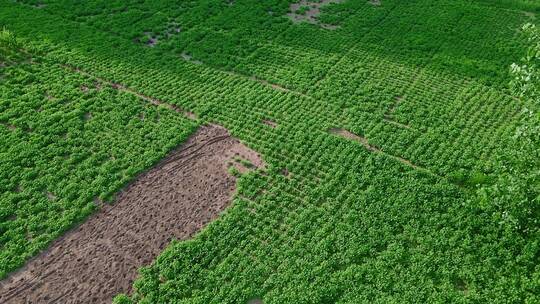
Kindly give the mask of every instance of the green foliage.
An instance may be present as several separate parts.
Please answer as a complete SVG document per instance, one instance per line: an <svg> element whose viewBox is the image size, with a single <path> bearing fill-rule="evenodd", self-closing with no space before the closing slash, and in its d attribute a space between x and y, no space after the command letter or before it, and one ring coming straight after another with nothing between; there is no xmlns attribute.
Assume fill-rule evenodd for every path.
<svg viewBox="0 0 540 304"><path fill-rule="evenodd" d="M297 14L301 15L305 15L310 9L310 7L308 6L301 6L301 8L300 6L296 12Z"/></svg>
<svg viewBox="0 0 540 304"><path fill-rule="evenodd" d="M509 149L500 154L498 160L502 165L498 166L498 180L494 185L479 189L480 203L483 208L492 212L492 216L499 222L526 235L533 240L540 237L540 100L540 32L535 25L529 23L523 26L523 32L529 46L521 63L511 65L512 80L511 85L514 94L520 97L520 101L524 101L527 107L515 135L508 140L509 144L515 149Z"/></svg>
<svg viewBox="0 0 540 304"><path fill-rule="evenodd" d="M529 23L524 25L522 29L529 46L521 64L512 63L511 72L514 78L511 83L511 87L516 95L535 104L540 104L540 30L538 30L534 24Z"/></svg>
<svg viewBox="0 0 540 304"><path fill-rule="evenodd" d="M109 202L119 190L139 173L159 160L171 149L182 142L194 129L194 124L178 116L172 111L147 105L130 94L118 92L112 88L97 86L97 80L82 76L51 62L12 65L5 68L5 79L0 85L0 186L0 277L4 277L42 249L68 229L83 220L96 209L94 202L96 197ZM35 57L35 62L42 61Z"/></svg>
<svg viewBox="0 0 540 304"><path fill-rule="evenodd" d="M232 166L228 169L229 174L233 176L238 177L242 174L240 172L236 167Z"/></svg>
<svg viewBox="0 0 540 304"><path fill-rule="evenodd" d="M6 29L7 28L2 28L2 30L0 30L0 47L5 48L15 49L19 47L19 44L16 39L14 34Z"/></svg>
<svg viewBox="0 0 540 304"><path fill-rule="evenodd" d="M30 215L46 207L43 188L57 196L53 204L65 205L66 198L83 203L96 194L108 198L122 185L116 179L139 172L126 162L133 156L141 169L150 166L192 128L175 115L145 130L146 122L131 122L142 111L140 100L113 95L95 99L101 106L92 108L92 120L81 122L91 103L80 109L72 105L81 99L78 84L92 85L79 78L71 87L57 66L66 63L194 113L204 122L218 123L263 156L269 169L240 176L237 194L229 210L190 241L172 242L153 264L143 268L133 296L117 296L116 303L243 303L258 297L266 303L394 303L539 302L538 242L532 233L538 229L537 221L507 220L508 206L517 211L533 196L526 168L537 168L538 145L515 145L514 133L533 117L507 92L508 66L522 55L523 44L515 30L530 18L519 1L414 1L382 0L380 7L365 1L348 1L323 8L320 21L341 26L333 31L314 24L293 24L286 16L291 1L124 1L90 1L86 3L52 0L40 9L7 1L0 2L0 22L45 51L46 64L38 70L8 69L3 76L9 82L0 113L21 130L12 133L7 126L1 147L17 144L6 157L7 167L19 175L2 196L2 208ZM66 167L61 157L47 158L45 143L60 145L66 125L75 130L104 116L78 144L65 144L72 163L89 165ZM45 115L27 116L40 104L22 102L47 89L64 93L57 103L67 104L69 111L58 105ZM24 199L12 193L20 174L36 191L24 195L41 196L18 210ZM42 129L56 136L37 141L23 141L13 134ZM164 38L152 49L135 41L147 31ZM330 128L342 128L364 138L365 142L329 134ZM100 186L99 191L77 192L80 179ZM22 239L26 228L8 226L3 230ZM111 150L122 163L121 170L107 160ZM182 30L169 37L165 34L175 21ZM501 188L502 180L515 181L519 188ZM37 220L23 222L34 231L40 231ZM83 213L78 206L65 223ZM157 117L156 109L144 107L150 117ZM121 148L127 140L137 152ZM132 131L131 125L140 126L147 132ZM262 123L266 119L276 123L275 128ZM147 139L144 134L153 130L158 134ZM49 172L46 184L39 176ZM56 209L50 218L62 213Z"/></svg>

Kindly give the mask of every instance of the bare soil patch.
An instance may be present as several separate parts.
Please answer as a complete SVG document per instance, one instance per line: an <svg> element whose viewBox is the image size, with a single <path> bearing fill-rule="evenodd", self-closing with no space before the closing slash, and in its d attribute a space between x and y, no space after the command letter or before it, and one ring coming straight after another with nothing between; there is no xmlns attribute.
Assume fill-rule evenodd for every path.
<svg viewBox="0 0 540 304"><path fill-rule="evenodd" d="M396 96L395 99L395 101L389 109L386 115L389 116L390 116L395 112L396 108L400 105L403 100L403 97L401 96Z"/></svg>
<svg viewBox="0 0 540 304"><path fill-rule="evenodd" d="M272 83L267 80L259 78L255 76L248 76L234 72L227 72L229 75L233 75L242 77L246 77L253 81L255 81L265 86L268 86L275 90L287 93L289 93L308 98L312 98L312 97L301 92L289 89L278 84Z"/></svg>
<svg viewBox="0 0 540 304"><path fill-rule="evenodd" d="M228 205L235 190L236 179L227 173L227 164L235 155L247 160L255 167L263 169L264 165L258 154L231 137L226 129L213 125L201 127L185 144L172 152L155 167L144 173L117 195L114 205L102 204L99 211L82 224L54 242L49 249L28 262L26 266L0 283L0 303L110 303L113 296L119 293L130 293L139 267L150 264L172 239L186 239L191 237L208 223L217 217Z"/></svg>
<svg viewBox="0 0 540 304"><path fill-rule="evenodd" d="M290 4L290 12L286 14L292 22L295 23L306 22L312 24L316 24L326 29L334 30L340 27L335 25L321 23L318 18L320 15L320 8L331 3L339 3L344 1L342 0L322 0L314 1L302 0L299 2Z"/></svg>
<svg viewBox="0 0 540 304"><path fill-rule="evenodd" d="M266 119L262 121L264 124L270 126L271 128L275 128L279 125L277 123L271 120Z"/></svg>
<svg viewBox="0 0 540 304"><path fill-rule="evenodd" d="M281 171L281 174L286 177L289 177L290 173L288 169L287 168L283 168Z"/></svg>
<svg viewBox="0 0 540 304"><path fill-rule="evenodd" d="M417 131L416 129L411 127L410 125L401 123L394 120L389 116L385 116L385 118L383 118L383 120L390 124L394 125L401 128L408 129L412 130Z"/></svg>
<svg viewBox="0 0 540 304"><path fill-rule="evenodd" d="M167 40L180 33L182 30L181 26L176 22L169 22L167 25L165 30L160 33L145 31L141 37L133 39L137 43L143 44L149 47L154 47L164 40Z"/></svg>
<svg viewBox="0 0 540 304"><path fill-rule="evenodd" d="M58 197L54 194L48 191L45 192L47 193L45 193L48 199L52 201L56 200L57 198Z"/></svg>

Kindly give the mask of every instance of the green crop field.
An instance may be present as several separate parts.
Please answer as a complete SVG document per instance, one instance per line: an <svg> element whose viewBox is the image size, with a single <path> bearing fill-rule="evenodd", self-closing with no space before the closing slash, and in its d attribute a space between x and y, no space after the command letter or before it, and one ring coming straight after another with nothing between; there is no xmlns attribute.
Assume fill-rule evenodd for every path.
<svg viewBox="0 0 540 304"><path fill-rule="evenodd" d="M521 32L522 24L540 21L540 3L533 0L426 0L334 1L256 0L130 1L0 0L0 125L0 278L6 278L71 228L88 218L138 175L154 165L204 124L219 124L261 156L267 168L240 175L230 207L191 239L171 242L152 264L141 268L133 292L116 296L118 303L540 303L540 181L539 98L525 99L511 91L510 66L527 55L527 43ZM525 125L536 124L525 143L520 138Z"/></svg>

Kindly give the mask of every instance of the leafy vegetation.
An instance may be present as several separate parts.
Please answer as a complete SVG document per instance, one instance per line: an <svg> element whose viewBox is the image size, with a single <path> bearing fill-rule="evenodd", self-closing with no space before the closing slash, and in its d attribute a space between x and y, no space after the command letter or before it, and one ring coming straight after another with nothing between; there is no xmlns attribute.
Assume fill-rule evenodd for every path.
<svg viewBox="0 0 540 304"><path fill-rule="evenodd" d="M192 240L171 243L153 264L142 269L134 296L117 296L117 303L245 303L251 299L263 299L265 303L539 302L540 284L538 224L534 210L538 188L527 188L539 175L528 174L538 168L538 141L525 141L513 136L538 112L538 104L514 97L509 87L508 67L522 56L528 42L520 39L520 24L533 21L540 5L526 1L427 1L381 1L381 6L365 1L347 1L322 8L321 23L340 25L332 31L313 24L294 24L286 17L291 1L96 1L81 4L70 1L50 0L37 9L35 1L0 1L0 22L44 52L40 63L26 76L2 72L6 95L19 85L25 94L9 94L8 102L55 88L61 92L69 74L65 95L87 104L79 85L91 86L87 79L62 67L67 66L130 88L196 114L204 122L219 123L263 156L268 166L266 173L254 172L242 175L231 208ZM133 130L140 157L133 168L122 161L124 171L146 168L191 131L193 124L170 113L173 122L149 126L156 134L152 142ZM108 119L117 122L112 130L136 121L141 107L150 112L159 110L144 106L137 98L108 89L113 98L95 99L116 110ZM111 194L124 183L114 178L100 179L100 190L87 195L63 196L61 185L48 191L67 202ZM23 101L0 110L7 122L38 129L29 116L17 120L6 114L14 110L25 114ZM72 179L79 167L66 171L64 162L53 163L55 178ZM148 34L159 41L153 48L139 41ZM128 137L108 137L108 145L123 145ZM116 159L129 159L132 150L119 149ZM2 199L13 196L14 181L2 194ZM88 170L109 170L92 160ZM349 137L329 132L333 127L348 131ZM36 180L36 190L27 195L44 195ZM102 147L90 132L88 143ZM45 124L42 132L54 132L53 125ZM21 238L21 233L10 228L4 231ZM88 110L76 111L79 122ZM100 154L106 160L114 148ZM101 112L92 107L92 120ZM62 213L50 211L50 219ZM11 137L5 144L19 143ZM15 157L6 154L7 164ZM33 151L45 150L39 144ZM113 170L115 177L125 176Z"/></svg>
<svg viewBox="0 0 540 304"><path fill-rule="evenodd" d="M135 97L68 70L59 65L34 56L30 62L26 57L31 55L15 49L21 47L12 34L4 30L0 44L2 50L10 49L11 53L20 54L9 58L21 58L25 60L1 68L0 93L0 213L0 277L21 266L25 260L37 253L63 232L84 219L104 201L110 201L114 194L137 174L159 160L170 150L182 142L195 129L195 124L170 110L147 105Z"/></svg>
<svg viewBox="0 0 540 304"><path fill-rule="evenodd" d="M511 71L513 78L511 85L514 94L527 104L523 111L522 121L510 142L516 149L508 149L501 153L498 160L501 164L497 173L498 179L494 185L479 188L480 203L482 207L492 212L494 220L502 223L511 229L518 231L530 238L537 240L540 236L540 114L537 109L540 104L540 32L535 25L529 23L523 26L523 32L529 46L520 64L512 64Z"/></svg>

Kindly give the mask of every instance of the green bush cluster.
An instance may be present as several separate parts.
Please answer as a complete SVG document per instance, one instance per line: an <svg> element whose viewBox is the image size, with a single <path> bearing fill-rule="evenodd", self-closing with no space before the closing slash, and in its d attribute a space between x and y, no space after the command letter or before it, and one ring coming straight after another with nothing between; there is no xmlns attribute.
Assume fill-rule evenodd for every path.
<svg viewBox="0 0 540 304"><path fill-rule="evenodd" d="M68 229L83 220L97 208L96 201L111 201L115 194L138 174L162 158L170 150L181 143L195 128L195 124L167 109L148 105L143 101L127 93L122 93L103 84L99 89L95 80L84 77L60 66L49 62L9 65L3 72L3 79L0 83L0 181L0 277L4 277L46 246Z"/></svg>

